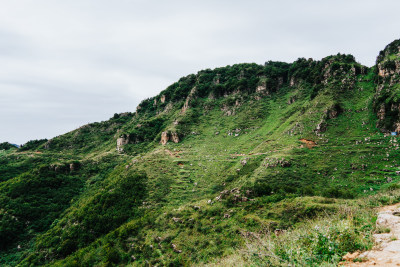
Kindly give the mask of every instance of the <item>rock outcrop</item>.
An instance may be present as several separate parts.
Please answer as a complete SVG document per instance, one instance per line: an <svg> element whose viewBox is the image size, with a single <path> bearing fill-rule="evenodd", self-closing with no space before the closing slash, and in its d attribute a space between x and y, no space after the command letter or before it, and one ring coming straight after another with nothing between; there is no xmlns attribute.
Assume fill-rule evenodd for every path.
<svg viewBox="0 0 400 267"><path fill-rule="evenodd" d="M160 100L162 104L165 103L166 99L166 96L164 95L162 95L160 99Z"/></svg>
<svg viewBox="0 0 400 267"><path fill-rule="evenodd" d="M328 109L326 112L328 119L332 119L337 117L340 111L340 109L336 108L331 108L333 109Z"/></svg>
<svg viewBox="0 0 400 267"><path fill-rule="evenodd" d="M163 133L162 131L160 143L163 145L164 145L169 141L171 141L175 143L179 143L180 141L179 136L177 132L172 132L164 131Z"/></svg>
<svg viewBox="0 0 400 267"><path fill-rule="evenodd" d="M318 134L321 133L325 132L327 129L327 122L329 119L333 119L337 117L342 111L341 107L337 104L333 105L324 111L323 115L320 122L317 125L314 131Z"/></svg>
<svg viewBox="0 0 400 267"><path fill-rule="evenodd" d="M327 125L324 119L322 119L317 125L315 129L315 132L318 133L322 133L326 131L327 129Z"/></svg>
<svg viewBox="0 0 400 267"><path fill-rule="evenodd" d="M160 142L163 146L164 145L169 141L169 133L165 131L166 132L162 132L161 134L161 138Z"/></svg>
<svg viewBox="0 0 400 267"><path fill-rule="evenodd" d="M279 158L270 158L268 157L264 159L263 165L264 167L269 168L281 167L285 168L286 167L290 167L291 165L291 164L290 160L286 160L285 158L277 159Z"/></svg>
<svg viewBox="0 0 400 267"><path fill-rule="evenodd" d="M81 166L81 163L79 162L75 162L71 163L58 163L49 165L48 169L57 173L63 173L67 174L76 172L77 171L78 171Z"/></svg>
<svg viewBox="0 0 400 267"><path fill-rule="evenodd" d="M339 86L341 90L350 90L354 88L356 80L356 74L361 73L361 69L355 67L355 65L350 63L344 64L337 64L336 60L333 58L328 61L325 65L323 69L323 75L322 84L327 85L333 82Z"/></svg>
<svg viewBox="0 0 400 267"><path fill-rule="evenodd" d="M44 148L46 149L50 149L52 143L52 139L50 140L49 140L45 143Z"/></svg>
<svg viewBox="0 0 400 267"><path fill-rule="evenodd" d="M385 78L395 74L400 74L400 40L397 40L386 46L384 50L380 52L380 55L378 56L376 64L378 69L378 75L381 77Z"/></svg>
<svg viewBox="0 0 400 267"><path fill-rule="evenodd" d="M399 255L400 247L400 221L399 212L396 208L397 204L393 205L380 208L376 221L377 229L388 229L390 233L374 233L373 237L375 241L375 246L370 250L363 252L357 251L353 253L348 253L342 258L347 261L342 264L344 266L398 266L400 261L400 253ZM358 262L353 262L356 259L362 260Z"/></svg>
<svg viewBox="0 0 400 267"><path fill-rule="evenodd" d="M295 77L291 77L290 80L289 84L291 88L292 87L295 86L297 83L297 79L296 81Z"/></svg>
<svg viewBox="0 0 400 267"><path fill-rule="evenodd" d="M182 108L181 112L183 113L187 112L186 111L190 106L189 107L190 102L194 97L194 95L196 91L196 87L193 87L186 99L183 107Z"/></svg>
<svg viewBox="0 0 400 267"><path fill-rule="evenodd" d="M385 105L383 102L380 106L380 107L377 113L377 116L379 120L384 120L385 118Z"/></svg>
<svg viewBox="0 0 400 267"><path fill-rule="evenodd" d="M234 203L245 202L249 201L253 201L253 199L249 199L248 197L244 196L243 195L239 188L234 188L230 190L225 190L221 191L219 195L216 198L215 196L215 201L220 201L224 199L227 199L229 202ZM207 203L212 204L213 202L211 201L210 203L210 201ZM250 194L250 192L247 192L247 194ZM228 218L228 216L224 217L227 218Z"/></svg>
<svg viewBox="0 0 400 267"><path fill-rule="evenodd" d="M225 104L223 104L221 108L221 110L224 114L226 116L230 116L235 115L235 110L233 106L231 109L231 107Z"/></svg>
<svg viewBox="0 0 400 267"><path fill-rule="evenodd" d="M263 82L260 82L258 86L256 88L256 92L261 93L269 94L267 93L269 93L267 89L267 86L265 81L261 81Z"/></svg>
<svg viewBox="0 0 400 267"><path fill-rule="evenodd" d="M128 144L129 141L127 137L123 136L121 136L121 137L117 139L117 150L118 152L122 152L123 150L123 146L127 144Z"/></svg>
<svg viewBox="0 0 400 267"><path fill-rule="evenodd" d="M172 132L171 135L171 140L175 143L179 143L180 139L179 141L179 137L177 133L176 132Z"/></svg>
<svg viewBox="0 0 400 267"><path fill-rule="evenodd" d="M374 104L374 108L378 119L376 126L385 132L393 131L400 132L400 101L398 98L399 91L398 85L400 82L400 40L396 40L387 46L385 48L379 55L376 62L377 70L379 78Z"/></svg>

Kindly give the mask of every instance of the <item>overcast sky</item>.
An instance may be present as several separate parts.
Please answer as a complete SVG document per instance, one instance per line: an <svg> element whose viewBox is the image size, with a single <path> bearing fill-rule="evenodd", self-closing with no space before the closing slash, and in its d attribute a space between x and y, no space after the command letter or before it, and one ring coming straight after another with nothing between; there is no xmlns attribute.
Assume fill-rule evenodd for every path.
<svg viewBox="0 0 400 267"><path fill-rule="evenodd" d="M361 64L372 66L378 53L386 44L400 37L400 0L337 0L333 1L315 0L270 1L206 0L186 1L118 0L0 0L0 142L7 141L20 144L32 139L51 138L74 129L87 123L105 120L117 113L134 110L141 100L155 95L181 77L204 69L246 62L264 63L269 60L292 62L300 57L319 59L339 52L353 54Z"/></svg>

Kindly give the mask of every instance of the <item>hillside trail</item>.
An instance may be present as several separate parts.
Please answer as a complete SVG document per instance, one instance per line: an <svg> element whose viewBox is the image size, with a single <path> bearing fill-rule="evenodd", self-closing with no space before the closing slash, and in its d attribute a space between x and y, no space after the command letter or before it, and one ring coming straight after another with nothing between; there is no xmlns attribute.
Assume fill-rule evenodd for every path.
<svg viewBox="0 0 400 267"><path fill-rule="evenodd" d="M390 229L389 233L374 234L375 245L371 250L360 253L358 252L346 255L342 258L347 261L343 263L342 266L400 266L400 209L398 208L400 203L384 207L379 210L376 223L378 228L385 229ZM351 262L355 259L366 259L362 262Z"/></svg>

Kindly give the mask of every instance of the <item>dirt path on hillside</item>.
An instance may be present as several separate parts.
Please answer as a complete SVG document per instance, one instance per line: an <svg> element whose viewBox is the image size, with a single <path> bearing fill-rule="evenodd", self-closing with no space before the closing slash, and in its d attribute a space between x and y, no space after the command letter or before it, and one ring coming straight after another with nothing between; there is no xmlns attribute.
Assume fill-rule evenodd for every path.
<svg viewBox="0 0 400 267"><path fill-rule="evenodd" d="M374 234L375 244L374 248L372 250L360 253L356 252L345 256L344 259L348 261L343 264L345 266L400 266L400 214L399 203L397 204L383 207L379 210L377 220L377 227L384 229L390 229L389 233ZM366 259L362 262L350 262L355 259Z"/></svg>

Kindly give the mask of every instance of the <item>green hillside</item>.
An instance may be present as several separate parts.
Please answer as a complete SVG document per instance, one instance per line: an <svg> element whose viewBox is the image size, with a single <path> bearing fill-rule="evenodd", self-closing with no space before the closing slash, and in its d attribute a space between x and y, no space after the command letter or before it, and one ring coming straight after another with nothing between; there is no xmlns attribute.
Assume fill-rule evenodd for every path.
<svg viewBox="0 0 400 267"><path fill-rule="evenodd" d="M336 265L347 252L369 249L372 245L372 233L376 232L374 208L380 205L400 201L400 164L399 140L390 132L400 132L400 40L396 40L380 52L375 66L370 68L357 63L353 56L340 54L326 57L319 61L301 58L292 63L266 61L265 65L242 64L200 71L182 78L155 97L142 101L134 113L115 114L110 120L89 124L50 140L33 140L19 148L6 143L0 145L0 266L176 266L199 265L219 266Z"/></svg>

